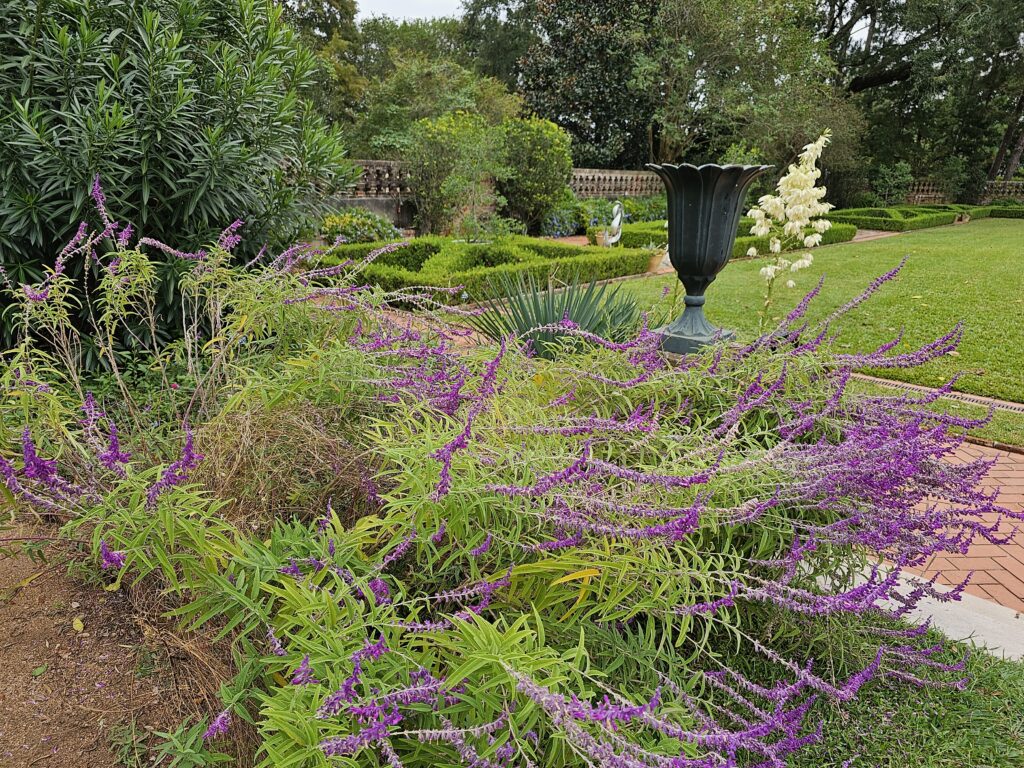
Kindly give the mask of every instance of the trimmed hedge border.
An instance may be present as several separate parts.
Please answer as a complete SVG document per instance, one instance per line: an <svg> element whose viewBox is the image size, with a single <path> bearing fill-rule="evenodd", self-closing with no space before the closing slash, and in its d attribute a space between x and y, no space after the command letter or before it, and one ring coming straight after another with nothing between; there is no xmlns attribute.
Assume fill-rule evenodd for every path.
<svg viewBox="0 0 1024 768"><path fill-rule="evenodd" d="M498 275L529 275L542 281L555 274L568 278L574 276L583 281L601 280L646 273L651 257L650 250L635 248L608 248L572 245L525 237L515 237L493 243L465 243L439 237L422 237L411 240L408 245L380 256L360 272L367 281L390 291L414 286L463 287L464 294L447 297L449 303L460 304L491 294ZM347 260L358 261L387 242L336 245L322 259L324 266L331 266Z"/></svg>
<svg viewBox="0 0 1024 768"><path fill-rule="evenodd" d="M862 229L902 232L953 224L961 213L955 210L937 210L925 208L894 207L886 209L844 209L830 212L828 217L830 221L852 224Z"/></svg>
<svg viewBox="0 0 1024 768"><path fill-rule="evenodd" d="M1007 206L1005 207L993 207L991 213L991 217L996 218L1024 218L1024 206L1016 207Z"/></svg>
<svg viewBox="0 0 1024 768"><path fill-rule="evenodd" d="M664 247L667 243L667 230L662 222L623 225L620 246L626 248ZM821 245L825 245L851 241L856 234L858 228L852 224L833 222L832 228L823 233ZM737 237L732 252L732 258L742 258L752 246L760 252L767 252L769 245L769 238L744 235ZM587 233L592 242L596 235L597 228L591 228ZM749 224L741 227L740 231L749 230Z"/></svg>

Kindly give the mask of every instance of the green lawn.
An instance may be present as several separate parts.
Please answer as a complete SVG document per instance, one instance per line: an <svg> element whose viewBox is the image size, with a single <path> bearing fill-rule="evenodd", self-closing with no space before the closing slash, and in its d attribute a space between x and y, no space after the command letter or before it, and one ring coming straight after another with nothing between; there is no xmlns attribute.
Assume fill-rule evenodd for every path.
<svg viewBox="0 0 1024 768"><path fill-rule="evenodd" d="M894 337L901 328L906 332L900 350L909 350L942 335L961 320L966 324L963 342L958 352L919 369L876 371L878 375L931 386L943 383L958 371L963 372L957 390L1024 403L1024 220L982 219L963 225L929 229L864 243L852 243L816 248L814 267L791 276L797 281L796 289L779 288L772 314L778 320L825 274L827 281L810 314L810 320L821 318L860 292L873 278L893 268L905 254L909 259L900 276L843 319L838 344L852 351L867 351ZM758 314L764 288L758 273L764 262L753 260L729 264L708 291L707 313L712 323L737 330L741 338L754 336L758 328ZM624 282L623 289L636 293L644 307L661 300L663 286L678 284L673 275Z"/></svg>
<svg viewBox="0 0 1024 768"><path fill-rule="evenodd" d="M822 700L811 715L825 718L822 742L798 754L789 764L794 768L839 768L848 764L850 768L1016 768L1024 765L1024 663L996 659L981 651L972 651L966 672L970 679L966 690L912 688L895 682L875 681L865 686L854 701L839 706ZM943 661L953 661L958 654L968 650L964 645L952 644Z"/></svg>

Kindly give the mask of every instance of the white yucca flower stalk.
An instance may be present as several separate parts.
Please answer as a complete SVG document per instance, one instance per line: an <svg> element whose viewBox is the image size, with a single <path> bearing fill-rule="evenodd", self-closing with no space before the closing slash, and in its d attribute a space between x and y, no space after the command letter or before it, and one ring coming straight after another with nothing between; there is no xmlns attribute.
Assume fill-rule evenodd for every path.
<svg viewBox="0 0 1024 768"><path fill-rule="evenodd" d="M825 233L832 223L822 217L834 206L823 201L827 191L825 187L815 186L822 173L817 164L825 147L830 141L831 132L826 130L817 140L805 146L796 163L789 166L777 185L776 194L762 196L747 214L754 222L750 230L751 235L768 239L768 265L759 271L766 284L765 302L761 314L762 326L771 303L772 289L777 278L784 272L797 272L812 265L813 257L809 252L792 261L781 256L783 252L819 246ZM760 255L756 246L746 252L752 258ZM797 284L791 279L786 281L787 288L794 288Z"/></svg>

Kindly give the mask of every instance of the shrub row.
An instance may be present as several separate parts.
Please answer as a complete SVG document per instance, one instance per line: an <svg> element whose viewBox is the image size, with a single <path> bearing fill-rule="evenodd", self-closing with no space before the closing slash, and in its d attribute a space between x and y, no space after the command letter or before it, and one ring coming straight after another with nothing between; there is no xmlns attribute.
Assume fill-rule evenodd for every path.
<svg viewBox="0 0 1024 768"><path fill-rule="evenodd" d="M624 225L619 243L624 248L642 248L652 246L665 246L667 242L667 229L663 222L644 222L646 223ZM858 228L850 223L833 223L832 228L823 234L821 245L833 244L852 240ZM736 240L732 253L732 258L738 258L746 254L753 246L762 252L768 251L768 238L748 235L739 235ZM748 232L752 224L751 220L743 220L738 228L740 233ZM588 237L592 243L596 241L597 226L588 229Z"/></svg>
<svg viewBox="0 0 1024 768"><path fill-rule="evenodd" d="M1024 206L1007 206L1005 207L993 207L991 210L991 217L996 218L1024 218Z"/></svg>
<svg viewBox="0 0 1024 768"><path fill-rule="evenodd" d="M845 209L830 212L829 217L830 221L851 224L863 229L903 232L951 224L955 222L961 212L943 207L920 207L909 207Z"/></svg>
<svg viewBox="0 0 1024 768"><path fill-rule="evenodd" d="M424 285L442 287L463 286L463 294L451 296L453 303L478 300L492 294L501 277L529 276L541 282L556 274L565 279L576 277L582 281L600 280L642 273L647 270L650 254L647 250L635 248L604 248L589 246L577 246L525 237L514 237L490 243L467 243L439 237L420 237L403 247L379 256L360 273L369 281L388 290ZM359 260L386 243L340 244L323 258L328 266L348 260Z"/></svg>

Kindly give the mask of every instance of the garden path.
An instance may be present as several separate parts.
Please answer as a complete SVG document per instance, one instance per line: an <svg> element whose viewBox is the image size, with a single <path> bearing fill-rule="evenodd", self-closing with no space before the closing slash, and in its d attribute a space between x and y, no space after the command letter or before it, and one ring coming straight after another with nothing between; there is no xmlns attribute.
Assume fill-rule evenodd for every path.
<svg viewBox="0 0 1024 768"><path fill-rule="evenodd" d="M1022 529L1010 544L996 545L983 541L972 545L965 555L945 553L935 556L918 572L927 579L938 573L940 583L951 585L959 584L972 570L974 574L965 591L1013 610L1024 615L1024 522L1003 520L1000 531L1009 532L1016 527ZM965 444L958 450L956 459L966 461L982 458L995 460L995 464L981 485L988 489L999 489L998 503L1014 511L1024 511L1024 454L973 444ZM996 522L997 515L992 514L985 517L986 522Z"/></svg>

